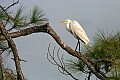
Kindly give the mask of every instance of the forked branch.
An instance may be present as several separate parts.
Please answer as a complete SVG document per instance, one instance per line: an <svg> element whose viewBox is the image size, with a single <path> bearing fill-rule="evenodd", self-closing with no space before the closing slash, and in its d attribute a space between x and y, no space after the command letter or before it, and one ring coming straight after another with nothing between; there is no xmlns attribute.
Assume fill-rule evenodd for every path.
<svg viewBox="0 0 120 80"><path fill-rule="evenodd" d="M19 0L17 0L15 3L14 0L13 1L13 3L6 8L5 11L6 11L11 7L19 3Z"/></svg>

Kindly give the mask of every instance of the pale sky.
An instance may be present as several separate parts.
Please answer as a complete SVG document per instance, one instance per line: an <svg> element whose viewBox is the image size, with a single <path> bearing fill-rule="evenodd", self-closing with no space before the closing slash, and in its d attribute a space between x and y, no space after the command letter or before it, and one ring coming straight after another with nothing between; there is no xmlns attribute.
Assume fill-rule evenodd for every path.
<svg viewBox="0 0 120 80"><path fill-rule="evenodd" d="M46 14L46 17L49 18L50 24L51 26L65 43L74 49L77 41L71 34L66 31L65 26L65 25L58 23L61 21L65 19L77 20L80 23L90 39L92 44L92 42L93 38L98 29L104 29L110 31L119 31L120 29L120 0L20 0L20 1L19 5L17 5L11 9L15 11L18 6L23 5L26 7L26 11L30 10L34 5L38 5ZM54 41L52 37L47 34L41 33L36 33L38 34L33 34L29 36L22 37L15 39L14 40L18 49L19 54L21 59L24 59L28 61L27 63L21 62L23 73L28 80L74 80L70 77L62 74L57 70L57 67L49 63L46 56L47 52L47 48L49 43L51 43L52 49L55 45L58 49L59 47L55 41ZM0 4L2 5L6 5L10 4L12 0L0 0ZM81 73L80 75L75 75L81 79L79 80L83 80L85 76L84 77ZM66 54L66 56L69 56L66 52L61 49L60 50L60 54Z"/></svg>

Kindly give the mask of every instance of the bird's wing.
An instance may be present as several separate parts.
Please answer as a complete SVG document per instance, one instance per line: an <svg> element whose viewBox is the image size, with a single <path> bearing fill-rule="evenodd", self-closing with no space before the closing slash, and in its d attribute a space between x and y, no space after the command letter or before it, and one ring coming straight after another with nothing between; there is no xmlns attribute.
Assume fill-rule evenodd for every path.
<svg viewBox="0 0 120 80"><path fill-rule="evenodd" d="M85 32L81 26L77 21L72 21L74 28L75 28L80 31L84 33L84 35L86 35L87 36Z"/></svg>
<svg viewBox="0 0 120 80"><path fill-rule="evenodd" d="M87 44L89 42L90 42L85 32L78 22L76 21L72 21L71 26L72 31L74 36L77 36L75 37L80 39Z"/></svg>
<svg viewBox="0 0 120 80"><path fill-rule="evenodd" d="M73 24L71 21L69 24L69 32L74 35L74 32L72 28Z"/></svg>

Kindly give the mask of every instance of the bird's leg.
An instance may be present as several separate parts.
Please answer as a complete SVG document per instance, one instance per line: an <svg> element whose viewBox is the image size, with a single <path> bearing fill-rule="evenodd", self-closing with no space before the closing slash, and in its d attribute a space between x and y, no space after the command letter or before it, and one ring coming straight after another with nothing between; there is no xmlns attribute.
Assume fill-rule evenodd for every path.
<svg viewBox="0 0 120 80"><path fill-rule="evenodd" d="M79 54L80 52L80 41L78 39L79 49Z"/></svg>
<svg viewBox="0 0 120 80"><path fill-rule="evenodd" d="M78 41L75 49L75 51L77 51L77 47L79 43L79 39Z"/></svg>

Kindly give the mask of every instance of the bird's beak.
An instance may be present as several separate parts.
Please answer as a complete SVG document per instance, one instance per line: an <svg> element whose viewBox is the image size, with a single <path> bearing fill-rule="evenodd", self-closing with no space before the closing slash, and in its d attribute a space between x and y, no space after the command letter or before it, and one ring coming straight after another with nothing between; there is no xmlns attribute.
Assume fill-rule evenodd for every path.
<svg viewBox="0 0 120 80"><path fill-rule="evenodd" d="M58 23L65 23L67 21L65 20L62 21Z"/></svg>

